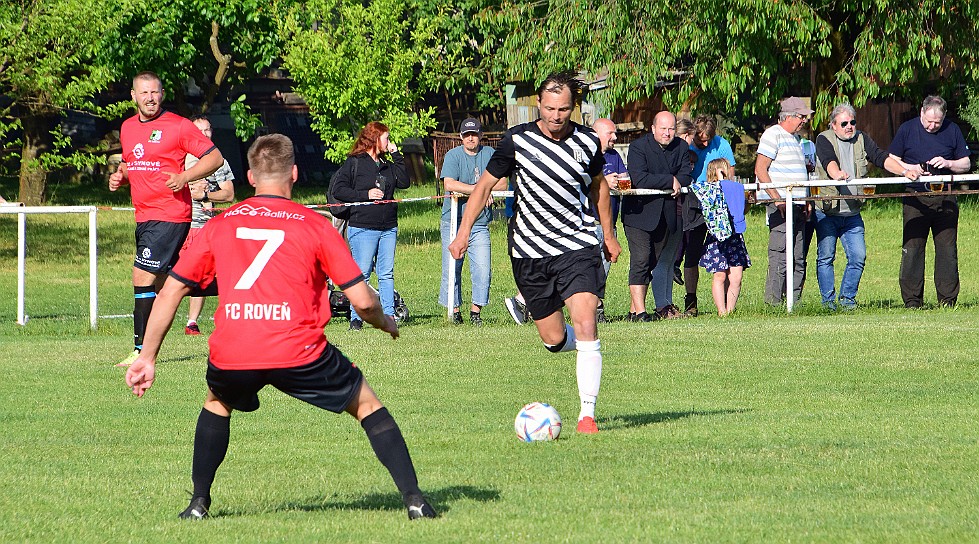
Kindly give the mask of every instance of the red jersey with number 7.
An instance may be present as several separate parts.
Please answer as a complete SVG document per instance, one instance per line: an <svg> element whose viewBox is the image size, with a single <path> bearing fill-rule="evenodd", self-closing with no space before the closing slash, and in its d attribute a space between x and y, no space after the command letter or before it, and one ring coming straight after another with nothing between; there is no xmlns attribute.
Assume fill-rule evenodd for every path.
<svg viewBox="0 0 979 544"><path fill-rule="evenodd" d="M223 370L250 370L295 367L310 363L320 356L327 342L323 329L331 317L327 276L342 290L363 280L363 275L354 261L344 240L327 218L286 198L271 196L255 196L236 205L209 221L181 255L170 276L192 287L206 287L217 278L219 282L218 304L214 315L215 329L209 340L211 363Z"/></svg>
<svg viewBox="0 0 979 544"><path fill-rule="evenodd" d="M215 149L215 145L188 119L164 110L160 115L150 120L141 122L138 115L127 119L121 127L120 134L123 160L126 164L132 201L135 208L135 219L137 223L153 220L180 223L191 222L191 198L189 188L185 186L181 191L174 192L165 185L168 177L165 173L177 174L183 172L187 153L199 158Z"/></svg>

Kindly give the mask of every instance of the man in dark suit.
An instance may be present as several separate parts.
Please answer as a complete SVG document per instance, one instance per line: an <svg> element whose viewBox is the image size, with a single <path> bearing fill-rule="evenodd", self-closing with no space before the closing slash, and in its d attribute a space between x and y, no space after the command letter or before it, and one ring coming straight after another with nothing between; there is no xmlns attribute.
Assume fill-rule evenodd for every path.
<svg viewBox="0 0 979 544"><path fill-rule="evenodd" d="M689 146L684 140L675 137L676 118L671 112L663 111L656 115L651 133L633 142L630 146L628 156L628 169L634 189L651 189L670 190L671 194L636 196L628 196L622 199L621 212L622 222L630 250L630 265L629 278L631 302L631 308L627 321L651 321L652 317L646 311L645 302L652 271L661 255L670 233L678 230L676 197L682 186L688 186L692 180L692 164L687 155Z"/></svg>

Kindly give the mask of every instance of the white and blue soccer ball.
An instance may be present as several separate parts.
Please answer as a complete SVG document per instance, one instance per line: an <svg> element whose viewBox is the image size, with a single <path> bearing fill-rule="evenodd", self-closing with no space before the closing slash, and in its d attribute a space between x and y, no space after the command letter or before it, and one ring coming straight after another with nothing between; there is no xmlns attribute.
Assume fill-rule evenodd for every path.
<svg viewBox="0 0 979 544"><path fill-rule="evenodd" d="M522 407L516 417L514 426L517 436L525 442L546 441L554 440L559 437L562 425L561 418L556 409L546 403L532 402Z"/></svg>

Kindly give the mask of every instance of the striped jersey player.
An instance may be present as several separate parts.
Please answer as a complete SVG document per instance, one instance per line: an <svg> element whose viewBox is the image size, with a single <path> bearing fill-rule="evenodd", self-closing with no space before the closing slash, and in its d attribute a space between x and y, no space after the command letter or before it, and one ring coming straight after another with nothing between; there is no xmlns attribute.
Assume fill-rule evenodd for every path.
<svg viewBox="0 0 979 544"><path fill-rule="evenodd" d="M498 180L505 176L515 181L514 215L509 226L509 248L515 281L525 300L544 345L552 352L577 351L576 373L580 402L577 431L586 434L598 433L594 410L601 382L602 358L597 332L596 315L599 300L604 294L604 271L600 252L604 251L610 261L615 262L621 250L614 236L611 221L609 188L602 172L604 160L597 135L590 129L569 121L574 105L580 95L582 84L572 73L550 74L537 89L540 119L511 128L504 137L470 197L475 202L485 201ZM479 207L466 209L456 237L448 249L454 258L460 258L465 250ZM603 241L596 237L596 219L605 231ZM573 326L566 325L563 310L567 306ZM596 203L597 218L591 214L592 202Z"/></svg>

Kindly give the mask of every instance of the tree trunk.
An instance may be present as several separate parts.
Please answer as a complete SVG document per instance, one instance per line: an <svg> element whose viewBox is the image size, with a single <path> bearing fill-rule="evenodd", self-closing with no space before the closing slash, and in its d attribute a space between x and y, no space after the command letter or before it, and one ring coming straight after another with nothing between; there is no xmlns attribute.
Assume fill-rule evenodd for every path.
<svg viewBox="0 0 979 544"><path fill-rule="evenodd" d="M54 125L55 117L40 115L23 118L23 138L24 142L21 155L21 165L19 181L19 201L27 205L39 205L43 203L46 197L46 185L48 173L37 163L37 159L45 153L50 152L53 142L53 137L50 133Z"/></svg>

